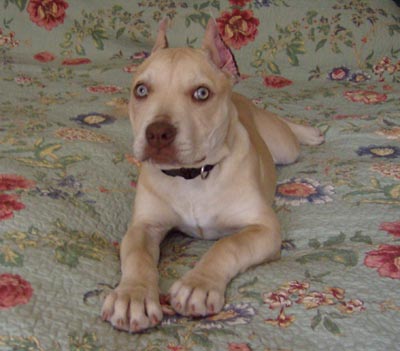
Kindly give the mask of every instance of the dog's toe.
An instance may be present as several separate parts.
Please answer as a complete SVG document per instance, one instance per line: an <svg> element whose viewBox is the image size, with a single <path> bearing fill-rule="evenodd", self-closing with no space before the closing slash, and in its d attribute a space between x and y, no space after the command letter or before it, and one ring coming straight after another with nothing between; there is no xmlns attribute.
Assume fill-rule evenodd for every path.
<svg viewBox="0 0 400 351"><path fill-rule="evenodd" d="M217 313L222 309L224 302L224 289L220 289L215 283L210 284L208 280L205 280L200 277L191 277L185 276L184 278L174 283L170 290L171 298L171 304L175 311L181 315L198 317Z"/></svg>
<svg viewBox="0 0 400 351"><path fill-rule="evenodd" d="M158 296L158 290L153 291L153 289L139 289L134 285L130 286L120 286L108 295L104 301L102 309L102 319L111 323L114 328L125 331L132 332L138 332L154 326L160 323L163 316Z"/></svg>

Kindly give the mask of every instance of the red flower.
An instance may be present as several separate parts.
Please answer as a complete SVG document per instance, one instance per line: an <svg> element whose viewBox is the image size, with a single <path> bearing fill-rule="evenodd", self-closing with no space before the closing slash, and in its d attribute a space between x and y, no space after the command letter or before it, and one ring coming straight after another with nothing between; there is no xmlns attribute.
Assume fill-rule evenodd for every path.
<svg viewBox="0 0 400 351"><path fill-rule="evenodd" d="M385 222L380 225L379 229L385 231L390 234L394 235L396 237L400 237L400 221L395 221L397 222Z"/></svg>
<svg viewBox="0 0 400 351"><path fill-rule="evenodd" d="M13 174L0 174L0 191L9 190L22 189L26 189L32 187L35 183L29 180L28 180L21 176Z"/></svg>
<svg viewBox="0 0 400 351"><path fill-rule="evenodd" d="M34 55L34 59L35 59L40 62L44 63L52 61L56 58L55 57L52 53L45 51L44 52L40 52Z"/></svg>
<svg viewBox="0 0 400 351"><path fill-rule="evenodd" d="M231 351L251 351L251 348L247 345L249 344L241 343L228 343L228 350Z"/></svg>
<svg viewBox="0 0 400 351"><path fill-rule="evenodd" d="M25 208L25 205L21 203L18 201L18 197L16 195L0 194L0 221L8 219L13 218L13 211L17 211L21 210Z"/></svg>
<svg viewBox="0 0 400 351"><path fill-rule="evenodd" d="M253 12L250 10L245 10L235 9L231 12L223 12L221 16L216 20L218 25L219 31L224 41L227 45L232 47L236 49L240 49L243 46L247 45L249 41L254 41L255 37L258 32L257 27L259 24L259 20L253 16Z"/></svg>
<svg viewBox="0 0 400 351"><path fill-rule="evenodd" d="M22 304L28 303L33 294L33 290L30 283L25 280L18 275L9 274L5 273L0 275L0 310L16 306Z"/></svg>
<svg viewBox="0 0 400 351"><path fill-rule="evenodd" d="M389 277L393 279L400 279L400 246L386 245L380 245L378 250L374 250L366 253L366 256L364 260L364 264L368 267L373 268L378 268L378 272L381 277Z"/></svg>
<svg viewBox="0 0 400 351"><path fill-rule="evenodd" d="M91 60L88 58L70 58L72 59L67 59L63 60L62 65L76 65L87 64L91 63Z"/></svg>
<svg viewBox="0 0 400 351"><path fill-rule="evenodd" d="M252 1L253 0L229 0L230 4L234 6L237 6L242 7L246 5L246 3L248 3Z"/></svg>
<svg viewBox="0 0 400 351"><path fill-rule="evenodd" d="M67 2L63 0L30 0L28 5L27 10L30 16L31 21L40 27L43 27L49 31L60 24L62 24L66 15L65 11L69 6Z"/></svg>
<svg viewBox="0 0 400 351"><path fill-rule="evenodd" d="M283 87L291 85L293 82L290 80L281 76L269 75L271 76L265 76L264 79L264 84L266 87L279 88L283 88Z"/></svg>

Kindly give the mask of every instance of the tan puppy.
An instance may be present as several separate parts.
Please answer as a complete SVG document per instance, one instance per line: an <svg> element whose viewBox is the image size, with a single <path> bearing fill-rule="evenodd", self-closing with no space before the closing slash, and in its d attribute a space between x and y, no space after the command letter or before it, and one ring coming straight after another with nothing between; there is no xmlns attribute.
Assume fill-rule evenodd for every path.
<svg viewBox="0 0 400 351"><path fill-rule="evenodd" d="M102 317L116 328L135 332L157 325L163 319L159 301L158 276L159 245L170 229L177 228L197 238L206 239L219 239L197 264L170 288L172 306L180 314L190 316L203 316L219 312L223 306L226 286L233 277L251 266L280 258L281 237L278 220L271 206L274 197L276 177L274 163L290 163L298 159L299 143L318 144L324 140L317 129L285 122L277 116L257 108L246 98L231 91L237 72L232 55L220 39L215 23L210 20L201 49L181 48L168 48L165 36L166 22L162 22L152 54L139 68L133 81L129 110L134 136L134 154L142 163L139 179L132 222L122 242L121 249L122 276L119 285L104 301Z"/></svg>

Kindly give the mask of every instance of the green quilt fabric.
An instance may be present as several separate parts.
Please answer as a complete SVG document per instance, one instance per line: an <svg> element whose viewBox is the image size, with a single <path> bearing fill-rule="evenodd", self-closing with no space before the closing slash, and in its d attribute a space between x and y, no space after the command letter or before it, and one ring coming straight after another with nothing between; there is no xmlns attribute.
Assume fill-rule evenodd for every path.
<svg viewBox="0 0 400 351"><path fill-rule="evenodd" d="M252 351L283 350L400 350L400 7L390 0L236 0L88 1L66 0L5 0L0 3L0 350L52 351L65 350L195 351L206 350ZM132 139L127 110L131 77L140 63L148 56L154 41L158 22L165 17L170 19L169 42L171 46L200 46L206 23L212 17L216 20L222 37L235 55L242 76L235 88L256 103L293 121L316 126L325 134L326 142L319 147L303 147L300 159L294 165L278 166L279 179L275 204L284 232L283 258L279 261L255 267L235 278L228 287L224 311L208 318L192 319L176 315L168 303L168 288L203 255L213 242L195 240L181 234L172 235L164 242L159 266L164 320L159 327L137 334L119 332L100 319L102 299L118 282L120 274L118 249L130 219L139 166L131 154Z"/></svg>

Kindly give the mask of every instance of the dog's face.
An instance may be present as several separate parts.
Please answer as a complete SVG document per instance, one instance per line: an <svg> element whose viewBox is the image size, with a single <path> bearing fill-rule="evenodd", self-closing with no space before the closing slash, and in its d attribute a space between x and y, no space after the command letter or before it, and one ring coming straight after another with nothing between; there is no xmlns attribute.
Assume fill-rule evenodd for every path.
<svg viewBox="0 0 400 351"><path fill-rule="evenodd" d="M216 157L224 146L230 119L236 112L231 100L232 88L232 80L230 76L216 65L207 49L199 49L183 48L173 49L164 47L156 49L150 56L139 68L133 80L129 110L134 136L134 153L136 158L141 161L149 161L161 167L187 167L203 163L211 157Z"/></svg>

